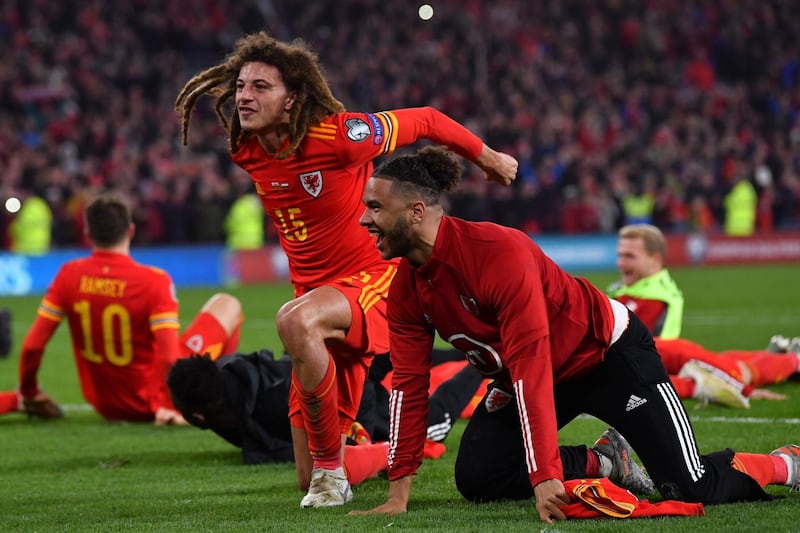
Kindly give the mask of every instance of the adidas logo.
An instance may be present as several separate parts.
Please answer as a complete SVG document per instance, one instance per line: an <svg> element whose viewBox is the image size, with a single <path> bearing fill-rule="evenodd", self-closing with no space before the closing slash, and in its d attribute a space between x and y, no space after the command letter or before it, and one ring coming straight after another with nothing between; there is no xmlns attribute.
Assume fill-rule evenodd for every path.
<svg viewBox="0 0 800 533"><path fill-rule="evenodd" d="M639 397L634 394L632 394L628 400L626 407L626 412L632 411L634 409L646 403L647 399Z"/></svg>

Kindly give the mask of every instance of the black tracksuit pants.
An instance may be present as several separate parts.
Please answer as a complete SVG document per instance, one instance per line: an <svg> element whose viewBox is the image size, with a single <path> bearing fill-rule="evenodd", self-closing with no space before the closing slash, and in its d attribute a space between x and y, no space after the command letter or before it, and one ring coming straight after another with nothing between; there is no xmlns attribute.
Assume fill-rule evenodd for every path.
<svg viewBox="0 0 800 533"><path fill-rule="evenodd" d="M769 499L767 495L752 478L730 467L734 451L728 449L700 456L686 410L671 383L648 329L630 312L628 328L607 352L604 361L585 376L557 384L554 389L556 413L559 429L584 412L614 427L626 438L641 460L663 498L708 504ZM489 413L483 401L476 409L463 434L455 467L456 485L464 497L476 502L504 499L526 499L533 496L526 465L516 402L511 400L502 409ZM560 446L565 479L586 478L586 446Z"/></svg>

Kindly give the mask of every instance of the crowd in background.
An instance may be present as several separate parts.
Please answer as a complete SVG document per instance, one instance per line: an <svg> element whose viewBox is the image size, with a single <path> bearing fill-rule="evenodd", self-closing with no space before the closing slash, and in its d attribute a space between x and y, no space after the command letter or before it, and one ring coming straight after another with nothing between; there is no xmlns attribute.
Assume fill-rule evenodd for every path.
<svg viewBox="0 0 800 533"><path fill-rule="evenodd" d="M469 165L462 186L447 199L450 213L469 219L492 220L534 233L612 232L631 220L651 221L665 231L724 231L731 190L753 202L756 232L800 229L800 12L792 3L778 0L565 0L554 2L539 0L433 0L434 18L421 21L415 3L374 0L297 1L287 0L131 0L123 3L104 0L5 0L0 9L0 199L40 197L52 211L52 247L82 244L82 209L87 196L108 187L126 192L134 204L138 244L223 242L225 217L235 199L253 190L249 177L230 163L225 135L207 99L194 116L189 148L182 146L173 100L189 76L220 61L241 34L263 29L280 39L304 38L318 53L335 94L352 112L432 105L468 126L495 148L514 154L520 161L520 179L509 189L485 183L478 168ZM3 227L14 218L1 208Z"/></svg>

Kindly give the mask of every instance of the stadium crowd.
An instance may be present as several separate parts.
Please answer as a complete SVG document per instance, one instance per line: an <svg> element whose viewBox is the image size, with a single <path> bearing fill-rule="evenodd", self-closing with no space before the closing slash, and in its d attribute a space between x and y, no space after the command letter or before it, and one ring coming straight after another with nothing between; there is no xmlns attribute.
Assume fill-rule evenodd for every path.
<svg viewBox="0 0 800 533"><path fill-rule="evenodd" d="M520 177L510 189L486 183L474 167L449 199L451 214L473 220L485 218L532 232L612 232L628 221L650 221L666 232L724 230L727 196L737 183L753 192L757 232L800 228L800 50L800 14L790 2L754 0L585 1L445 0L433 2L434 18L421 21L415 4L369 0L294 2L290 0L133 0L129 2L8 0L0 10L0 198L41 196L53 212L53 247L83 243L81 214L88 196L110 187L130 195L138 230L134 244L213 242L224 240L223 220L233 201L252 188L251 179L230 163L222 130L208 104L197 110L189 149L182 146L174 102L181 82L208 64L218 62L241 34L263 29L281 39L304 38L317 51L335 94L353 111L432 105L461 122L492 145L519 158ZM13 217L1 208L0 231Z"/></svg>

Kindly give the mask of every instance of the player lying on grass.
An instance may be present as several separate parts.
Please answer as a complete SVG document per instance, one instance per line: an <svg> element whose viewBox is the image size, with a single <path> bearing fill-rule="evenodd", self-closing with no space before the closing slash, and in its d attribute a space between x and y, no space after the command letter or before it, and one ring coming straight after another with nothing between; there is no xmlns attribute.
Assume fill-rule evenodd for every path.
<svg viewBox="0 0 800 533"><path fill-rule="evenodd" d="M586 468L587 457L558 444L558 430L583 412L616 427L629 441L664 499L710 504L770 499L762 488L769 483L793 485L800 483L800 448L792 445L777 449L771 455L736 452L730 449L701 455L687 413L669 379L651 336L644 324L620 302L609 298L585 279L572 277L555 264L524 232L490 223L465 221L444 215L440 195L456 186L463 168L451 153L440 147L426 147L414 154L393 158L377 168L365 187L361 223L375 239L375 245L385 259L402 258L389 295L390 352L394 371L391 396L391 449L388 472L390 482L387 502L361 513L406 513L413 479L419 467L424 440L430 351L436 334L464 352L471 364L495 381L469 421L462 436L455 467L456 486L464 497L474 502L535 497L539 518L547 523L566 518L560 507L569 502L563 482Z"/></svg>
<svg viewBox="0 0 800 533"><path fill-rule="evenodd" d="M265 462L282 462L294 460L291 444L289 423L287 415L291 380L291 359L287 356L276 360L271 351L264 349L250 354L229 354L215 361L208 357L196 355L190 358L179 360L169 371L167 382L175 405L189 423L215 432L228 441L242 449L243 460L247 465ZM443 453L443 447L431 444L443 441L449 431L448 422L456 420L469 403L480 386L483 378L470 372L449 372L433 393L430 402L432 406L428 419L431 435L428 453L431 457ZM354 423L348 436L355 445L387 440L388 409L387 394L381 383L387 369L370 374L358 413L358 421ZM384 368L389 359L386 355L376 356L374 367ZM449 352L434 353L435 360L441 358L442 366L448 366Z"/></svg>
<svg viewBox="0 0 800 533"><path fill-rule="evenodd" d="M47 344L62 321L67 320L83 395L99 414L109 420L154 421L156 425L186 423L173 406L166 385L166 374L175 359L200 351L216 354L232 352L237 348L242 314L238 299L222 292L209 299L184 333L179 338L178 303L173 283L168 273L160 269L135 262L130 255L130 244L135 230L128 205L119 197L105 193L95 198L87 205L85 214L88 236L92 243L92 251L89 257L69 261L60 268L41 302L35 319L22 343L19 365L19 391L24 409L32 415L48 418L57 413L41 406L49 404L39 387L37 375Z"/></svg>
<svg viewBox="0 0 800 533"><path fill-rule="evenodd" d="M609 295L625 304L640 319L656 338L657 348L677 390L681 397L692 397L735 407L749 407L749 398L784 399L783 396L758 388L785 380L800 371L800 354L779 355L765 350L752 351L732 350L716 353L696 343L680 337L683 317L684 297L665 265L667 246L666 238L657 227L646 224L635 224L620 228L617 252L617 265L622 278L606 290ZM785 351L789 349L789 341L784 340ZM688 364L692 360L701 362Z"/></svg>

